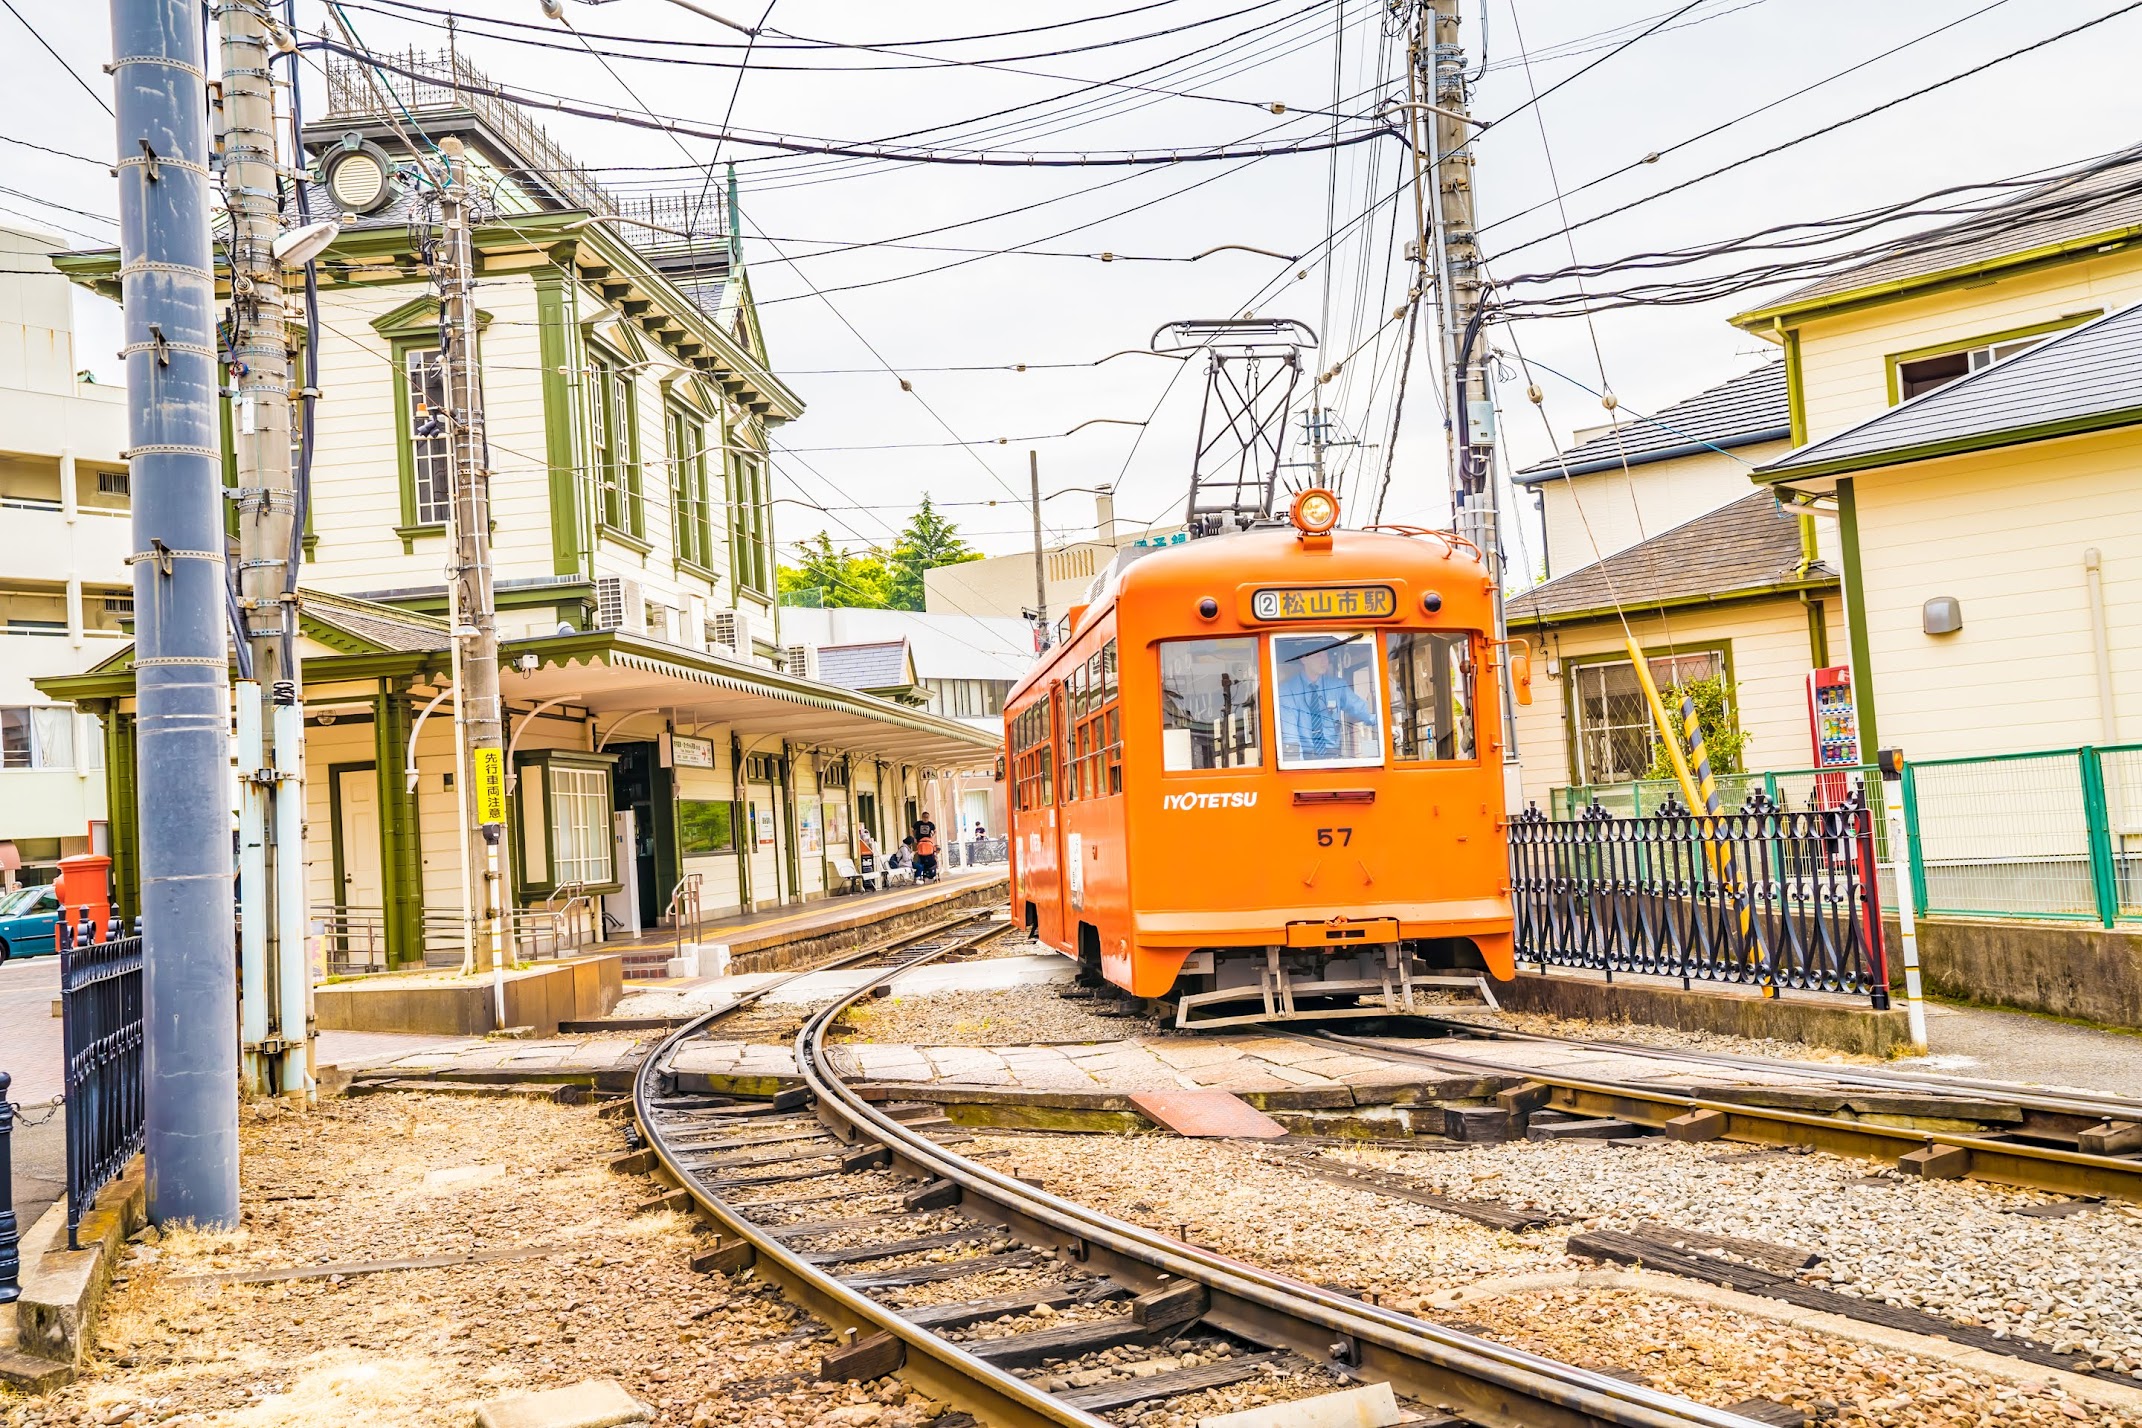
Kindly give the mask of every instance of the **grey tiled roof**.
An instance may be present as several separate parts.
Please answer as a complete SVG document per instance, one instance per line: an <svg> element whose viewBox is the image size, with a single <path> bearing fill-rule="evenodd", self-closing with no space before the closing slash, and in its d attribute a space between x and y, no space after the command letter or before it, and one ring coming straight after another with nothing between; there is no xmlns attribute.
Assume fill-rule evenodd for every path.
<svg viewBox="0 0 2142 1428"><path fill-rule="evenodd" d="M1952 224L1927 230L1909 250L1845 271L1796 290L1758 310L1796 306L1813 299L1944 272L2001 257L2090 238L2142 223L2142 146L2110 160L2098 173L2064 175L2025 191L2009 203ZM2055 210L2045 216L2026 216L2021 212L2046 208Z"/></svg>
<svg viewBox="0 0 2142 1428"><path fill-rule="evenodd" d="M909 683L907 641L903 638L895 641L823 646L819 650L818 677L821 682L858 690L872 690L899 687Z"/></svg>
<svg viewBox="0 0 2142 1428"><path fill-rule="evenodd" d="M1781 357L1647 416L1635 416L1612 432L1604 432L1562 452L1560 458L1538 462L1515 473L1516 482L1529 485L1568 474L1575 475L1662 460L1691 454L1709 447L1725 448L1789 438L1790 420L1784 361Z"/></svg>
<svg viewBox="0 0 2142 1428"><path fill-rule="evenodd" d="M1883 464L1882 458L1911 453L1937 444L1982 439L1991 446L2010 433L2020 440L2053 424L2125 425L2142 419L2142 303L2057 335L2034 348L1915 398L1823 440L1803 446L1759 469L1759 477L1785 477L1812 469Z"/></svg>
<svg viewBox="0 0 2142 1428"><path fill-rule="evenodd" d="M449 631L446 622L412 612L351 597L307 589L301 592L303 616L386 651L415 652L443 650L449 647Z"/></svg>
<svg viewBox="0 0 2142 1428"><path fill-rule="evenodd" d="M1770 492L1759 491L1599 561L1547 582L1509 600L1506 614L1511 625L1532 625L1563 616L1621 606L1632 613L1658 602L1723 597L1803 579L1810 584L1835 584L1835 574L1818 563L1803 577L1795 577L1802 555L1798 518L1779 508Z"/></svg>

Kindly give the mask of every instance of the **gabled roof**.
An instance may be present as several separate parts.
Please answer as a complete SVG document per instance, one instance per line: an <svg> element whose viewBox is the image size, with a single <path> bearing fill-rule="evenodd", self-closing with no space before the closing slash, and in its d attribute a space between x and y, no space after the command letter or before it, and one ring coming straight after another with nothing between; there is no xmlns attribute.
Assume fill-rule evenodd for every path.
<svg viewBox="0 0 2142 1428"><path fill-rule="evenodd" d="M1959 272L1980 271L2095 252L2108 242L2125 242L2142 236L2142 145L2080 167L2020 193L2010 201L1914 236L1899 251L1819 280L1731 320L1751 328L1784 314L1831 305L1829 300L1880 290L1885 293L1908 290Z"/></svg>
<svg viewBox="0 0 2142 1428"><path fill-rule="evenodd" d="M1630 422L1589 438L1551 458L1520 469L1513 478L1518 484L1533 485L1568 474L1574 476L1723 449L1791 438L1790 412L1784 361L1778 358L1645 417L1633 415Z"/></svg>
<svg viewBox="0 0 2142 1428"><path fill-rule="evenodd" d="M906 687L913 684L915 678L906 639L820 647L818 677L821 682L866 691Z"/></svg>
<svg viewBox="0 0 2142 1428"><path fill-rule="evenodd" d="M1547 582L1508 601L1508 623L1529 626L1612 614L1617 605L1632 613L1663 605L1683 605L1746 597L1753 594L1835 586L1837 574L1818 563L1801 572L1803 553L1798 517L1778 507L1770 492L1758 491L1604 559Z"/></svg>
<svg viewBox="0 0 2142 1428"><path fill-rule="evenodd" d="M302 619L307 633L346 652L413 652L446 650L450 647L449 628L446 621L350 596L307 590L302 592Z"/></svg>
<svg viewBox="0 0 2142 1428"><path fill-rule="evenodd" d="M1858 425L1795 450L1757 470L1756 479L1771 482L1830 475L2142 422L2142 303L2055 335L2036 347L1909 400Z"/></svg>

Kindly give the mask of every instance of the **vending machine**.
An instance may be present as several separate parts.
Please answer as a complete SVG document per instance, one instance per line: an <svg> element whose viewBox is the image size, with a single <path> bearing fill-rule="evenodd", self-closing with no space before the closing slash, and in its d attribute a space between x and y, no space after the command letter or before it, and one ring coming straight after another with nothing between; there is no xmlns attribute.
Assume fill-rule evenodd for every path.
<svg viewBox="0 0 2142 1428"><path fill-rule="evenodd" d="M1814 763L1818 769L1849 768L1862 763L1849 666L1840 665L1812 670L1806 677ZM1816 791L1820 806L1833 807L1842 801L1850 788L1845 774L1818 775Z"/></svg>

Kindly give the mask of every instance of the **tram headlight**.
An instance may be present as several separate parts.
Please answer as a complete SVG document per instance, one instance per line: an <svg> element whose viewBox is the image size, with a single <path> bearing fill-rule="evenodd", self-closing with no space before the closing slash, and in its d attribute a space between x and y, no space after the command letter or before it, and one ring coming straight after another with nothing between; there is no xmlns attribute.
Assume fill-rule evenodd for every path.
<svg viewBox="0 0 2142 1428"><path fill-rule="evenodd" d="M1339 513L1339 502L1331 491L1320 488L1311 488L1298 494L1293 502L1291 516L1293 524L1304 534L1324 534L1335 526Z"/></svg>

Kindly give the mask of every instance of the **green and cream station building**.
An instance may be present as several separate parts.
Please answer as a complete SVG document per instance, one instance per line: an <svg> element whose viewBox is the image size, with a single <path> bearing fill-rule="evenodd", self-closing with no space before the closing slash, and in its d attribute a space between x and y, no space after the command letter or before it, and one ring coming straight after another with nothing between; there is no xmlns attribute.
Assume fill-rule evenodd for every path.
<svg viewBox="0 0 2142 1428"><path fill-rule="evenodd" d="M565 898L599 899L613 928L656 925L679 884L694 873L707 917L842 892L842 867L898 841L946 776L993 777L998 741L974 725L786 670L774 576L767 432L802 415L802 401L772 372L734 234L733 197L686 210L688 196L622 199L606 192L460 59L438 57L460 82L421 84L394 75L392 103L359 76L329 74L330 113L307 129L314 213L344 213L344 230L320 260L320 351L301 354L320 395L302 578L310 878L315 917L347 944L370 938L397 962L460 942L464 893L445 593L451 470L446 441L424 417L440 401L436 291L410 234L428 220L400 132L461 138L490 198L474 229L483 385L490 453L494 559L513 783L509 830L515 903L531 926ZM132 676L128 648L84 674L39 680L41 692L103 718L118 898L130 916L136 903ZM76 281L117 296L117 251L63 254L57 264Z"/></svg>

